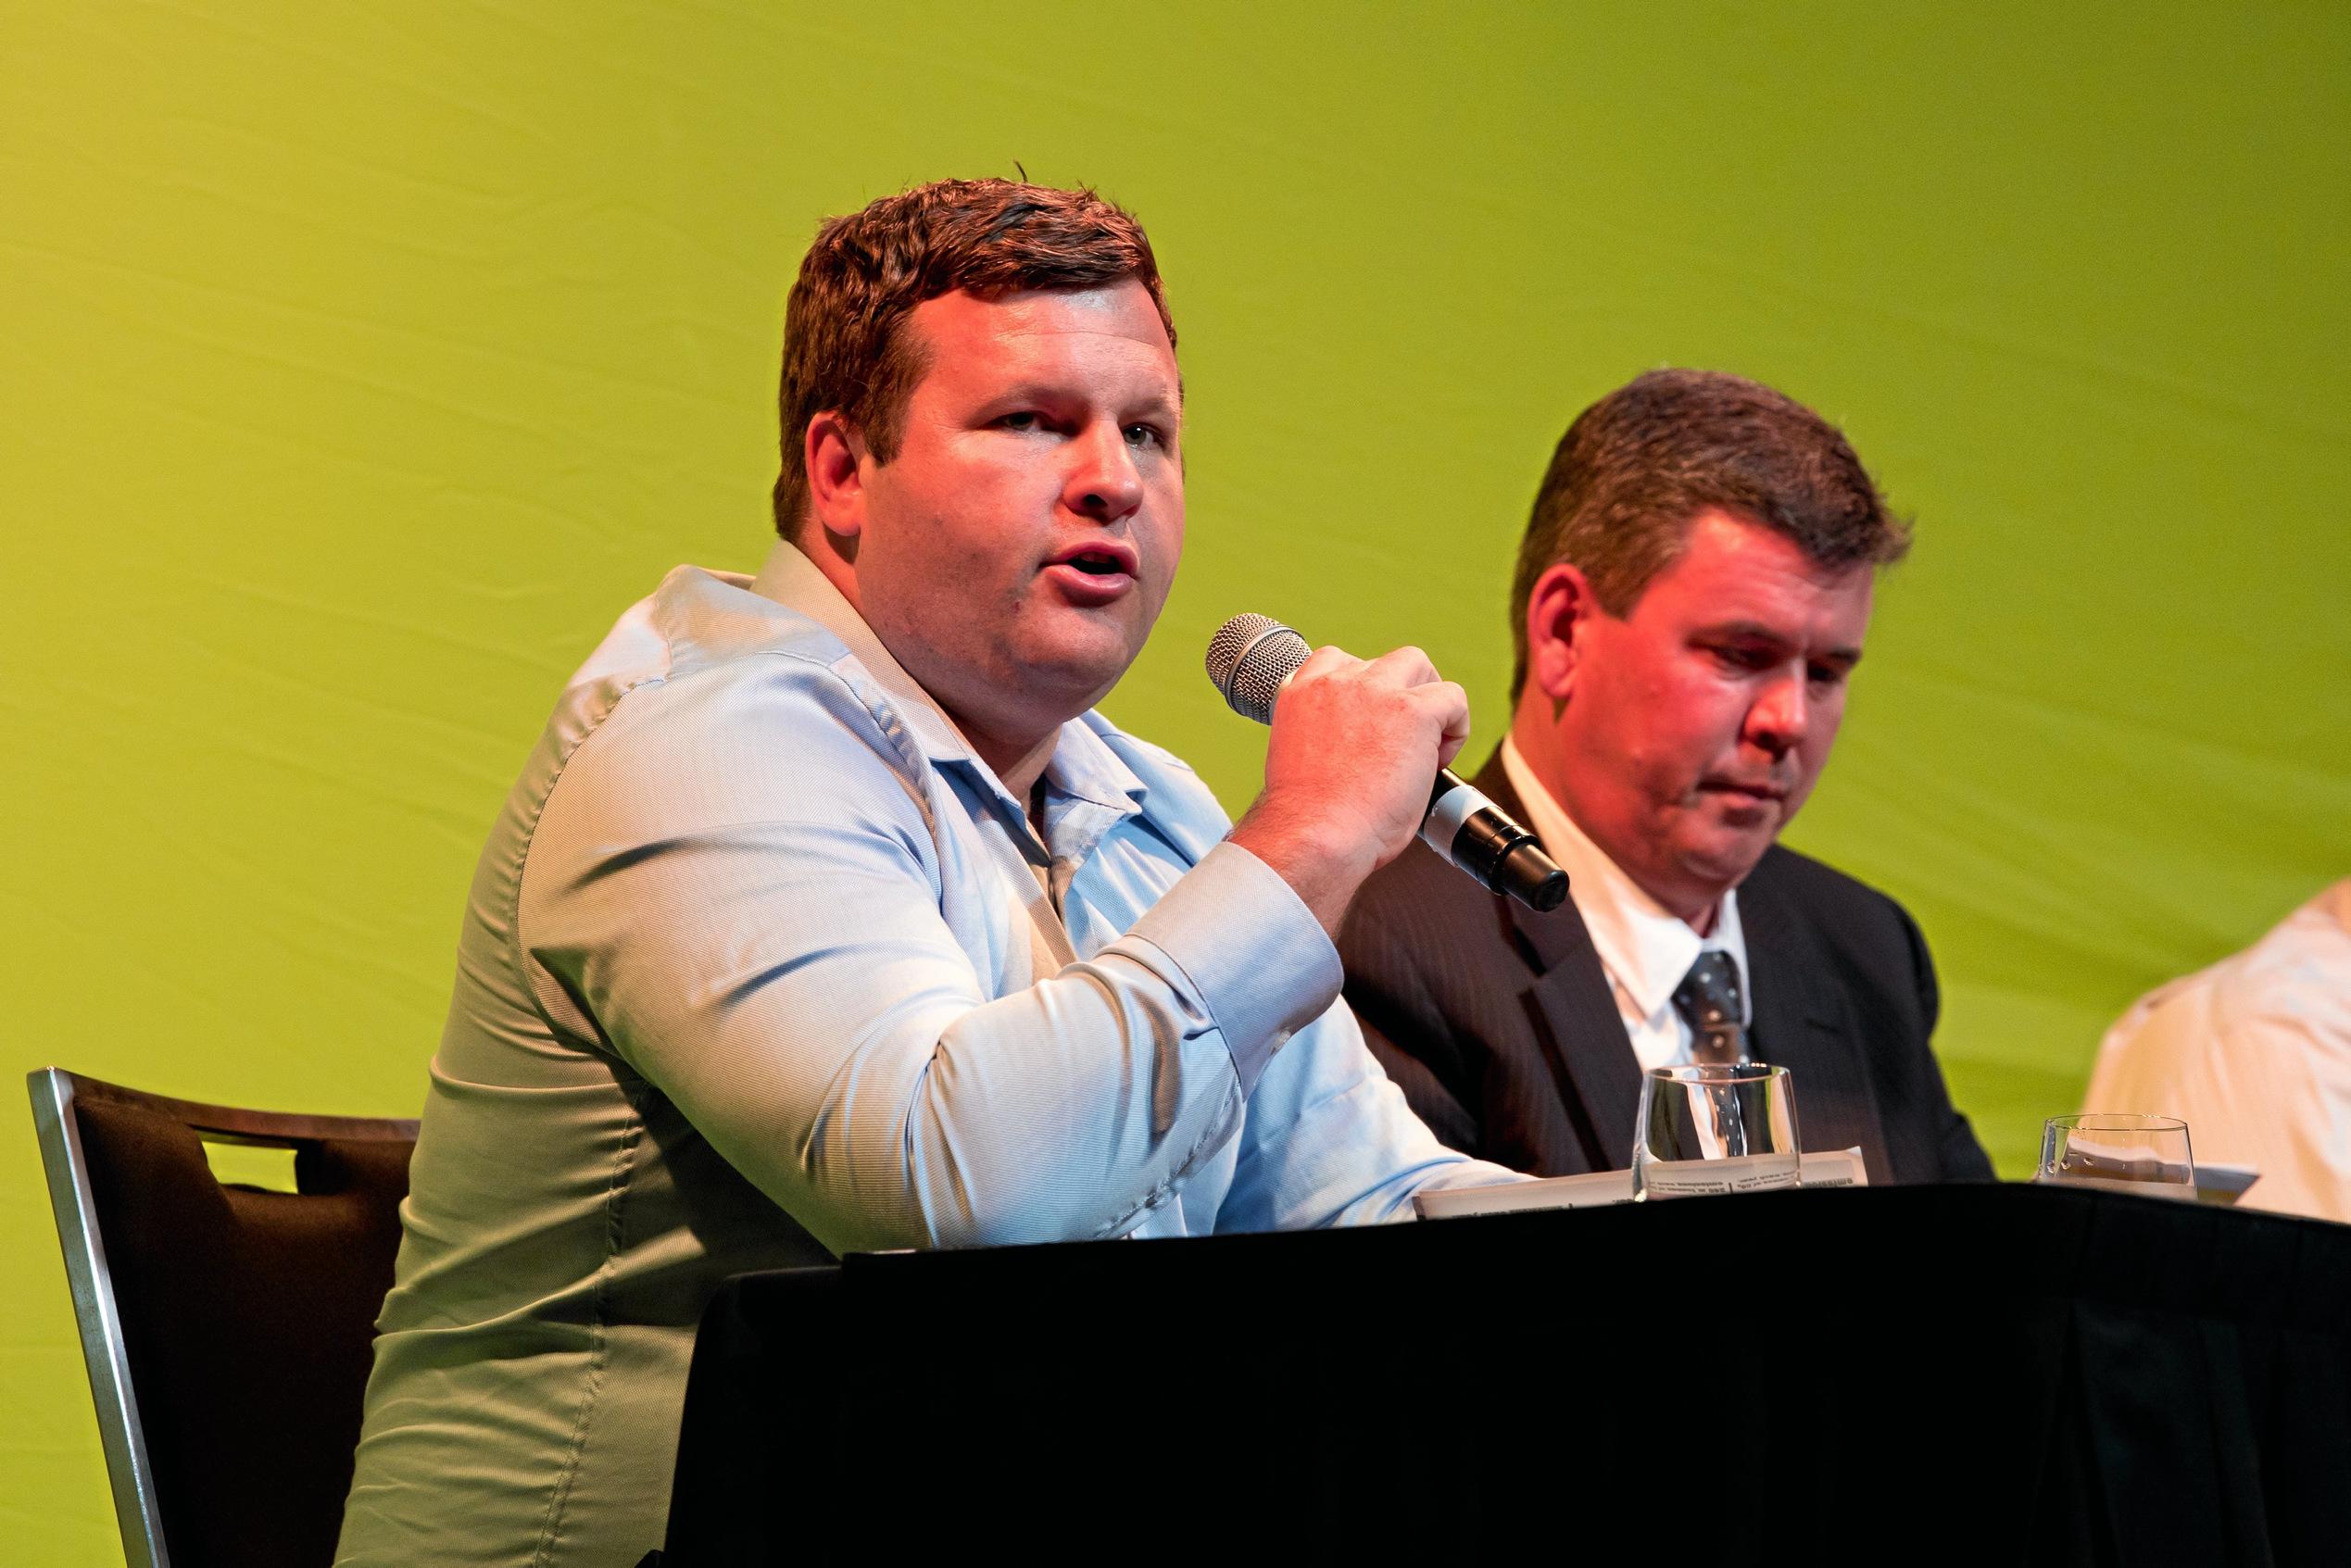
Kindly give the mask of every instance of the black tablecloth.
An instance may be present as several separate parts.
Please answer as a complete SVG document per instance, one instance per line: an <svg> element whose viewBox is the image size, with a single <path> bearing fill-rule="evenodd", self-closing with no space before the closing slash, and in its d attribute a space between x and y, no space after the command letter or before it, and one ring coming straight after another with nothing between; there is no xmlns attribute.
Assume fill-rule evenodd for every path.
<svg viewBox="0 0 2351 1568"><path fill-rule="evenodd" d="M850 1257L838 1268L743 1276L724 1287L706 1314L688 1390L667 1550L670 1567L996 1550L1037 1560L1547 1561L1551 1562L2351 1564L2351 1228L2081 1191L1984 1186L1795 1193L1312 1234Z"/></svg>

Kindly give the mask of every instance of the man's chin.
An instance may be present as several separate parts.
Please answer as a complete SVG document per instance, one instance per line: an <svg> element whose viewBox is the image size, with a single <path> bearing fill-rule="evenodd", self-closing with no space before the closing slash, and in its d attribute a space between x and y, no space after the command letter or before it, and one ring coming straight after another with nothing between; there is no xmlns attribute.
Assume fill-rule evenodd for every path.
<svg viewBox="0 0 2351 1568"><path fill-rule="evenodd" d="M1039 709L1050 709L1070 719L1100 704L1115 687L1132 663L1132 656L1122 653L1114 655L1075 655L1024 660L1015 679L1023 695Z"/></svg>
<svg viewBox="0 0 2351 1568"><path fill-rule="evenodd" d="M1035 686L1086 697L1082 706L1091 706L1118 684L1141 651L1142 639L1125 627L1097 624L1055 629L1060 634L1035 640L1029 646L1015 648L1016 662Z"/></svg>
<svg viewBox="0 0 2351 1568"><path fill-rule="evenodd" d="M1691 841L1687 839L1678 859L1685 874L1694 882L1716 890L1716 896L1743 881L1777 839L1776 822L1771 826L1741 829L1719 826Z"/></svg>

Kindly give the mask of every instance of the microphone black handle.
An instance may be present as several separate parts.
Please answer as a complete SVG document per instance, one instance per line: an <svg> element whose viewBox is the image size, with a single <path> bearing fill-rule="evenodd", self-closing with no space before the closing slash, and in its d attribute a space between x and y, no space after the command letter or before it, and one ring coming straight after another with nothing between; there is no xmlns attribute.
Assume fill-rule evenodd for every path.
<svg viewBox="0 0 2351 1568"><path fill-rule="evenodd" d="M1429 808L1420 834L1425 842L1495 896L1508 896L1541 913L1556 909L1568 894L1568 877L1543 851L1531 834L1498 809L1486 797L1447 769L1440 769L1433 783Z"/></svg>

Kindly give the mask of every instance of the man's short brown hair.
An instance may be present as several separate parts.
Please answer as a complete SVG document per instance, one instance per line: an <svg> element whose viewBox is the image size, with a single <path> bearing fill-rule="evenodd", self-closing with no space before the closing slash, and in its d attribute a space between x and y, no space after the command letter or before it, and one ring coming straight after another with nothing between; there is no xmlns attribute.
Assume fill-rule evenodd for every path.
<svg viewBox="0 0 2351 1568"><path fill-rule="evenodd" d="M861 432L877 461L895 457L906 402L924 370L920 346L903 329L904 319L921 303L962 289L986 298L1028 290L1096 288L1131 278L1146 286L1173 346L1176 335L1149 238L1131 214L1091 193L990 179L936 182L874 202L857 213L827 220L804 259L788 300L780 396L782 468L773 494L777 533L797 539L808 494L804 442L809 421L819 413L836 410Z"/></svg>
<svg viewBox="0 0 2351 1568"><path fill-rule="evenodd" d="M1678 558L1698 513L1712 508L1773 530L1792 540L1814 564L1830 572L1896 562L1910 547L1910 525L1892 513L1843 434L1814 411L1766 385L1721 372L1670 368L1646 373L1585 409L1562 437L1537 496L1517 561L1510 604L1515 652L1513 700L1525 683L1528 660L1527 613L1536 581L1563 560L1581 570L1602 608L1614 617L1628 615L1651 581Z"/></svg>

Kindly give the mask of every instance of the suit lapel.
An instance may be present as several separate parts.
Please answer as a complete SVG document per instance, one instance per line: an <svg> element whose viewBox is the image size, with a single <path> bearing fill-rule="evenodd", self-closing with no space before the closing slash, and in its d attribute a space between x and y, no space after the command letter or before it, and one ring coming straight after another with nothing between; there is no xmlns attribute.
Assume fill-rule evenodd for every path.
<svg viewBox="0 0 2351 1568"><path fill-rule="evenodd" d="M1792 1075L1802 1146L1810 1151L1853 1147L1878 1151L1887 1148L1867 1067L1866 1047L1842 992L1835 984L1833 966L1798 906L1781 896L1773 872L1774 849L1739 890L1740 914L1748 952L1753 1015L1753 1052L1761 1060L1788 1068ZM1891 1173L1872 1168L1870 1180L1883 1183Z"/></svg>
<svg viewBox="0 0 2351 1568"><path fill-rule="evenodd" d="M1548 914L1535 912L1514 899L1502 899L1521 950L1536 977L1523 997L1528 1025L1551 1069L1564 1108L1593 1171L1628 1167L1631 1137L1642 1074L1628 1038L1605 972L1570 889L1570 900ZM1498 750L1472 781L1475 785L1506 813L1524 822L1525 807L1510 784Z"/></svg>

